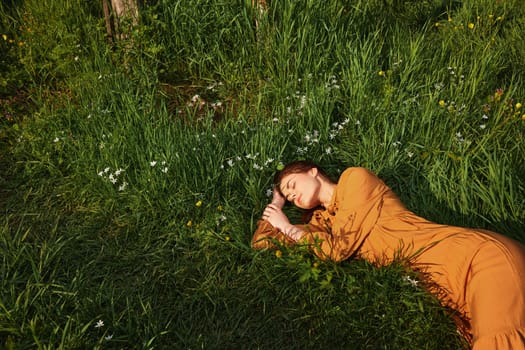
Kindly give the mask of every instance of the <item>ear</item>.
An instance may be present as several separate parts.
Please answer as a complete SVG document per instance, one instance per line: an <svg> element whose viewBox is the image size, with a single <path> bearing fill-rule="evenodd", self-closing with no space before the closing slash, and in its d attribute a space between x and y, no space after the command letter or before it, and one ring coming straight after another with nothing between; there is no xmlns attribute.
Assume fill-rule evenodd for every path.
<svg viewBox="0 0 525 350"><path fill-rule="evenodd" d="M318 169L314 167L309 170L308 169L308 174L313 177L315 178L319 174Z"/></svg>

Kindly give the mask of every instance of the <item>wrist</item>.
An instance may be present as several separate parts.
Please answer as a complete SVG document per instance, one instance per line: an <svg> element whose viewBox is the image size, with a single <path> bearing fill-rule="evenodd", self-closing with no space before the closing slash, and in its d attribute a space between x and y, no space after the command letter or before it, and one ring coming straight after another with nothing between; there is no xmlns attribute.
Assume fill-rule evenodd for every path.
<svg viewBox="0 0 525 350"><path fill-rule="evenodd" d="M284 226L283 231L284 234L289 237L296 241L297 241L301 238L302 234L303 231L299 228L292 224L288 224Z"/></svg>
<svg viewBox="0 0 525 350"><path fill-rule="evenodd" d="M283 202L279 200L271 200L273 201L269 204L272 204L276 206L280 209L282 209L284 206L284 202Z"/></svg>

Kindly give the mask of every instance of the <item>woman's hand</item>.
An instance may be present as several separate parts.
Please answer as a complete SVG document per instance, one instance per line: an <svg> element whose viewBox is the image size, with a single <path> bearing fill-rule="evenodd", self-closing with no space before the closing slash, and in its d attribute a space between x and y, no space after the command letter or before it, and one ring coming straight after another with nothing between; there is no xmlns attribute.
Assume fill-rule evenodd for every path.
<svg viewBox="0 0 525 350"><path fill-rule="evenodd" d="M302 237L304 232L299 228L291 224L289 220L280 207L276 204L268 204L264 211L262 218L267 221L273 226L295 241L298 241Z"/></svg>
<svg viewBox="0 0 525 350"><path fill-rule="evenodd" d="M272 202L271 204L267 205L263 213L262 218L266 220L273 226L281 231L290 224L289 220L279 205Z"/></svg>
<svg viewBox="0 0 525 350"><path fill-rule="evenodd" d="M286 200L285 198L275 186L272 191L272 200L271 204L273 204L280 208L283 208L286 202Z"/></svg>

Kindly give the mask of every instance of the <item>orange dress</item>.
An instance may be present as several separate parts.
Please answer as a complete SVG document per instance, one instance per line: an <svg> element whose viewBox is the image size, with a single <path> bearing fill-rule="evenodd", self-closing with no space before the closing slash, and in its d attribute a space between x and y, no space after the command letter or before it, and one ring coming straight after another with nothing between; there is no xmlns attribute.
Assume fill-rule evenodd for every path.
<svg viewBox="0 0 525 350"><path fill-rule="evenodd" d="M379 265L385 265L399 259L405 259L413 269L422 273L431 293L435 294L443 305L457 310L463 323L458 323L458 327L475 350L525 349L525 247L512 239L489 231L437 224L420 217L405 208L393 191L371 172L363 168L349 168L341 175L330 204L326 209L315 211L309 223L301 226L306 232L300 241L309 245L312 251L321 258L339 261L353 257L362 258ZM262 219L252 239L252 248L261 249L273 246L272 239L289 244L295 243Z"/></svg>

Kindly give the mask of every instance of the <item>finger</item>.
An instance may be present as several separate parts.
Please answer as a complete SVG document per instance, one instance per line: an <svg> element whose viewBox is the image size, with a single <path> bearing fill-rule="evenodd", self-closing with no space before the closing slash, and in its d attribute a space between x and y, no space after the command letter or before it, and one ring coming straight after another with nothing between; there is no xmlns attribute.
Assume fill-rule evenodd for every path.
<svg viewBox="0 0 525 350"><path fill-rule="evenodd" d="M265 209L262 216L264 217L262 218L268 218L272 213L272 211L267 209Z"/></svg>
<svg viewBox="0 0 525 350"><path fill-rule="evenodd" d="M267 206L264 211L265 212L269 214L272 213L276 212L276 208L271 206Z"/></svg>

